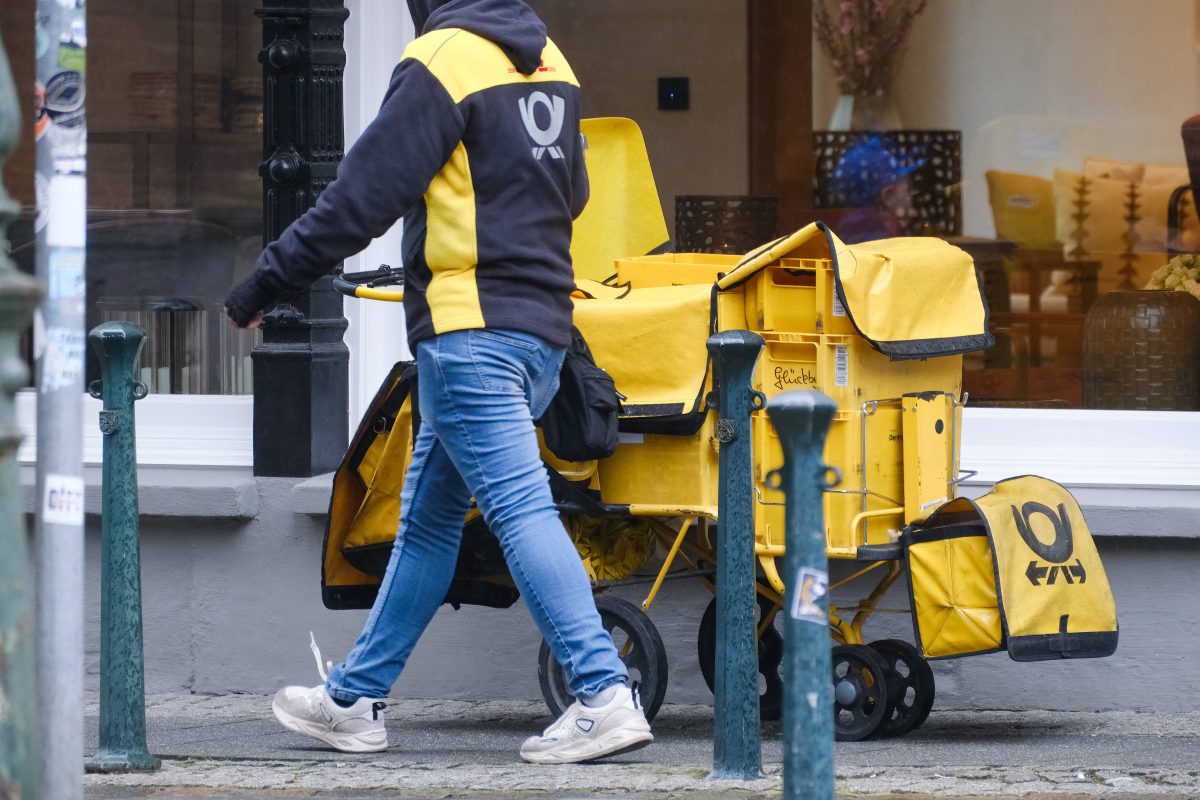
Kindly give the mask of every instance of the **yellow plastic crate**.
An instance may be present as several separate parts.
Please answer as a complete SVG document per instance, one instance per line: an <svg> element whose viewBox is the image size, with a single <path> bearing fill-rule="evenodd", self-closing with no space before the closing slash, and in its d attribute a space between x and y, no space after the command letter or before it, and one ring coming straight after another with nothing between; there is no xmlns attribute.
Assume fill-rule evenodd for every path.
<svg viewBox="0 0 1200 800"><path fill-rule="evenodd" d="M842 478L837 490L823 494L823 515L828 556L834 558L854 558L861 544L880 544L892 541L891 533L904 526L904 473L901 414L899 404L881 407L867 419L868 446L865 463L862 452L862 412L838 412L832 422L823 453L824 462L841 470ZM756 534L761 544L784 545L786 540L783 492L767 488L765 482L768 474L782 466L783 458L781 443L765 412L755 412L752 425L755 458L754 479L757 488L755 512ZM883 512L889 509L893 512L864 518L855 525L855 517L865 510ZM862 495L865 471L866 487L875 494Z"/></svg>
<svg viewBox="0 0 1200 800"><path fill-rule="evenodd" d="M737 255L672 253L658 255L618 259L616 263L618 284L630 283L634 289L679 285L710 284L715 283L720 275L730 272L743 258Z"/></svg>
<svg viewBox="0 0 1200 800"><path fill-rule="evenodd" d="M898 398L905 394L928 391L947 392L958 396L961 390L962 356L947 356L930 359L894 361L870 347L861 337L855 336L762 332L765 345L755 369L754 387L770 397L785 391L800 389L821 391L832 398L841 410L856 411L867 401Z"/></svg>
<svg viewBox="0 0 1200 800"><path fill-rule="evenodd" d="M762 331L816 333L858 335L836 293L832 262L826 259L785 259L755 274L746 284L746 316L751 329Z"/></svg>
<svg viewBox="0 0 1200 800"><path fill-rule="evenodd" d="M747 325L750 330L855 335L856 331L835 293L832 263L826 259L781 259L778 263L762 269L745 283L744 297ZM617 279L620 284L629 283L634 289L715 282L723 274L731 272L744 257L733 255L683 253L619 259L617 263Z"/></svg>

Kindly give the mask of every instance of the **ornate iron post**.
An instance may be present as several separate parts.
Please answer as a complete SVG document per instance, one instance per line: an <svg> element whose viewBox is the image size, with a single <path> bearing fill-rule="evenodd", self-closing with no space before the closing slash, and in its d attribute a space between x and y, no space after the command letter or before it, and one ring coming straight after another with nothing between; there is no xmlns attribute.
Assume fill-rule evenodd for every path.
<svg viewBox="0 0 1200 800"><path fill-rule="evenodd" d="M714 764L712 777L720 779L753 780L762 777L756 624L755 538L751 420L752 410L763 407L764 395L751 389L752 372L764 342L759 335L746 331L726 331L710 336L707 346L714 359L718 384L719 494L716 593L717 610L714 691Z"/></svg>
<svg viewBox="0 0 1200 800"><path fill-rule="evenodd" d="M93 395L104 399L99 421L104 438L102 475L101 608L99 745L96 755L84 765L91 772L151 771L160 768L160 761L148 752L146 738L138 495L134 402L147 395L146 385L135 379L136 362L147 332L125 321L97 325L87 336L101 367L101 380L88 388Z"/></svg>
<svg viewBox="0 0 1200 800"><path fill-rule="evenodd" d="M35 800L39 797L36 740L36 697L34 663L34 609L29 577L29 567L16 457L16 450L22 438L16 420L14 393L27 384L28 373L18 355L18 338L29 322L42 293L36 282L18 273L5 252L0 251L0 738L0 798ZM13 150L19 137L20 116L8 62L0 45L0 165ZM19 208L0 185L0 240L4 240L7 224L17 215Z"/></svg>
<svg viewBox="0 0 1200 800"><path fill-rule="evenodd" d="M312 206L323 189L333 181L344 149L342 81L346 58L342 45L344 23L349 14L341 0L265 0L257 13L263 21L264 121L264 161L260 167L264 190L264 244L276 239L290 223ZM348 350L342 339L347 323L342 314L341 298L326 277L308 291L286 300L267 315L263 328L263 342L252 354L254 369L254 462L256 475L305 477L336 469L348 442Z"/></svg>
<svg viewBox="0 0 1200 800"><path fill-rule="evenodd" d="M830 398L817 391L792 391L775 396L767 406L769 416L780 437L785 465L774 477L786 494L785 618L784 703L784 800L834 800L831 650L829 627L828 567L821 492L830 485L821 453L837 406Z"/></svg>

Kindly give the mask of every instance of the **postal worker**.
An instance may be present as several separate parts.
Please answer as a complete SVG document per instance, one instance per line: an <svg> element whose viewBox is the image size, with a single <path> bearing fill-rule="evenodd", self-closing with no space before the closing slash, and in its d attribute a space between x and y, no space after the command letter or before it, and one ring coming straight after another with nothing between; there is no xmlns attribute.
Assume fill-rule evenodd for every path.
<svg viewBox="0 0 1200 800"><path fill-rule="evenodd" d="M407 0L418 35L395 70L380 111L340 164L337 178L310 209L264 250L252 275L229 292L226 312L240 327L254 327L279 297L305 288L403 219L404 306L409 344L418 361L420 428L403 488L398 534L377 598L355 646L318 687L285 687L274 696L273 711L283 726L348 752L371 752L388 747L382 703L447 592L454 572L463 522L473 499L501 546L513 579L566 676L576 701L549 729L523 742L520 757L539 764L586 761L642 747L654 740L625 668L600 620L583 565L556 512L533 425L555 393L571 329L573 273L569 250L573 224L588 198L577 79L536 14L522 0Z"/></svg>

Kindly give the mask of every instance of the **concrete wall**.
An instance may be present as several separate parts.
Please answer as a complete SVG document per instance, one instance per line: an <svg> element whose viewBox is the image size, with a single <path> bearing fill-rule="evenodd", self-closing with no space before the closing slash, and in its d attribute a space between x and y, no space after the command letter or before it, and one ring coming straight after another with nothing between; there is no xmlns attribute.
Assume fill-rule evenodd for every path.
<svg viewBox="0 0 1200 800"><path fill-rule="evenodd" d="M604 0L529 0L547 24L551 35L570 61L582 84L584 116L619 116L633 118L643 129L669 228L674 231L674 197L683 194L746 194L749 185L748 168L746 0ZM657 77L690 77L691 111L666 113L657 109Z"/></svg>
<svg viewBox="0 0 1200 800"><path fill-rule="evenodd" d="M1183 163L1179 128L1184 119L1200 111L1200 70L1198 66L1194 0L1007 0L995 3L972 0L935 0L918 19L896 77L895 102L905 127L962 129L964 136L964 215L968 234L990 235L993 230L982 173L992 165L973 153L981 127L1005 115L1029 115L1097 126L1107 139L1106 152L1087 153L1133 160ZM824 54L814 45L814 125L826 128L838 93ZM1078 172L1081 165L1072 153L1061 166Z"/></svg>
<svg viewBox="0 0 1200 800"><path fill-rule="evenodd" d="M258 519L247 521L156 517L143 520L142 546L148 691L270 692L286 683L314 684L319 679L308 647L308 631L314 631L327 659L340 660L352 645L367 612L325 611L319 597L319 559L323 521L313 513L319 497L299 498L287 479L259 479ZM1118 604L1122 641L1115 657L1090 661L1017 664L1002 653L936 663L939 708L1040 709L1167 709L1200 692L1200 605L1194 587L1200 560L1200 539L1104 537L1099 545ZM535 663L540 640L523 605L504 610L445 607L439 612L393 693L404 696L540 700ZM698 670L695 646L698 623L710 596L697 582L669 582L650 615L665 640L670 664L669 703L712 702ZM89 689L98 682L98 519L89 515L87 592ZM889 614L867 627L871 638L913 638L907 615ZM898 589L882 603L886 608L905 608L906 599ZM640 601L638 589L624 588L619 594Z"/></svg>

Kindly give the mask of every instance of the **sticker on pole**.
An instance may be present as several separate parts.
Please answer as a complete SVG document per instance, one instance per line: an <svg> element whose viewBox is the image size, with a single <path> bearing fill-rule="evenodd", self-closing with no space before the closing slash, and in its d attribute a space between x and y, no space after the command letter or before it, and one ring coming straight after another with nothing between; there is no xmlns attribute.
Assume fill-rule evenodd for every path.
<svg viewBox="0 0 1200 800"><path fill-rule="evenodd" d="M824 625L828 624L828 616L821 603L828 593L828 572L802 566L798 572L793 587L789 612L793 619Z"/></svg>
<svg viewBox="0 0 1200 800"><path fill-rule="evenodd" d="M84 481L80 477L55 474L47 474L45 480L45 492L42 513L43 521L51 524L81 526L84 522Z"/></svg>

